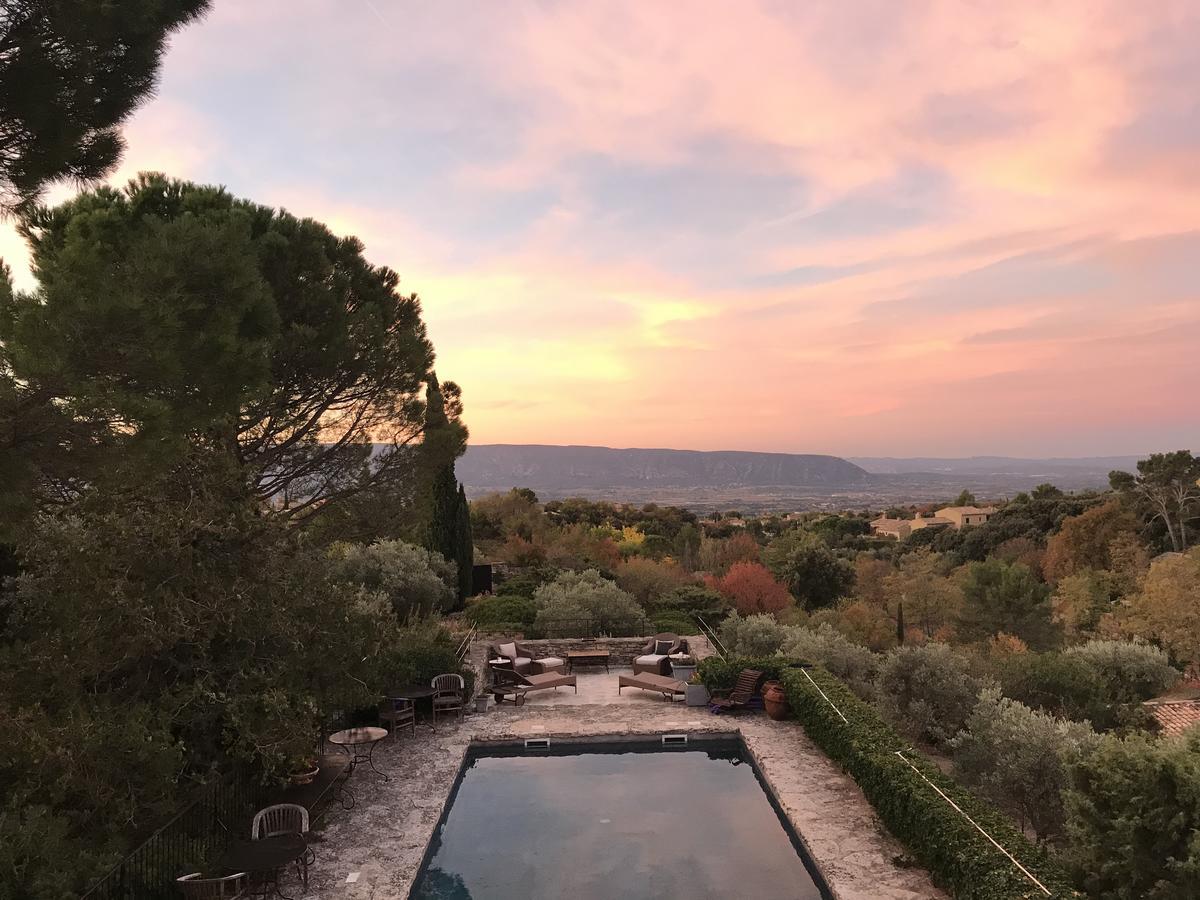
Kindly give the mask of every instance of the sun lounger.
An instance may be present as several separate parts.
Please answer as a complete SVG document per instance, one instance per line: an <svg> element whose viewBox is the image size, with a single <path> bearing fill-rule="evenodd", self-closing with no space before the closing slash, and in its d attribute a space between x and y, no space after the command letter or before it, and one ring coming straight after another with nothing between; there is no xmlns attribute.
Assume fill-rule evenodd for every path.
<svg viewBox="0 0 1200 900"><path fill-rule="evenodd" d="M665 700L671 700L676 695L683 695L687 692L685 683L672 678L652 673L639 673L632 675L620 675L618 681L618 694L624 686L633 687L662 694Z"/></svg>
<svg viewBox="0 0 1200 900"><path fill-rule="evenodd" d="M523 705L527 693L540 690L555 689L561 686L571 686L577 694L577 683L575 675L566 675L559 673L547 673L527 676L507 668L492 667L494 682L491 690L498 705L507 696L511 696L515 704L519 706Z"/></svg>
<svg viewBox="0 0 1200 900"><path fill-rule="evenodd" d="M764 679L764 673L757 670L745 669L739 673L734 688L728 691L715 691L710 703L710 711L714 713L742 708L746 707ZM714 696L718 694L728 694L724 697Z"/></svg>

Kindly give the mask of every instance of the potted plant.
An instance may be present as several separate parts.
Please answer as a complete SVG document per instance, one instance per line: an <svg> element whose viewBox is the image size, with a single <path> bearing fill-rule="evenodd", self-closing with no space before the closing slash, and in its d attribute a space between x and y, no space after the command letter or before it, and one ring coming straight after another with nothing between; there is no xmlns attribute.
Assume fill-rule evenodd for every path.
<svg viewBox="0 0 1200 900"><path fill-rule="evenodd" d="M475 711L480 713L487 712L488 697L487 693L480 693L474 698L475 706Z"/></svg>
<svg viewBox="0 0 1200 900"><path fill-rule="evenodd" d="M702 707L708 704L710 697L709 691L705 685L700 679L697 673L687 683L685 687L686 697L686 705L691 706Z"/></svg>
<svg viewBox="0 0 1200 900"><path fill-rule="evenodd" d="M289 769L288 780L291 784L300 785L310 784L319 775L320 767L315 753L309 752L295 755L291 759Z"/></svg>
<svg viewBox="0 0 1200 900"><path fill-rule="evenodd" d="M688 682L696 675L698 666L696 660L690 656L685 655L680 657L671 659L670 665L672 672L672 677L679 681Z"/></svg>

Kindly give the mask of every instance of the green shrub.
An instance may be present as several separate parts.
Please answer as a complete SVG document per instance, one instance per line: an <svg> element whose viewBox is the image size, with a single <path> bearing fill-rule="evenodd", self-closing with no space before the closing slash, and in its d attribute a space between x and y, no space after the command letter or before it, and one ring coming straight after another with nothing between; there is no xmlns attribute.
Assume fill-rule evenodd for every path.
<svg viewBox="0 0 1200 900"><path fill-rule="evenodd" d="M1154 698L1172 686L1179 679L1179 672L1170 665L1166 651L1144 642L1115 640L1094 640L1066 649L1063 655L1084 660L1092 669L1103 688L1106 699L1111 703L1139 703Z"/></svg>
<svg viewBox="0 0 1200 900"><path fill-rule="evenodd" d="M957 772L963 780L1013 816L1023 826L1028 825L1042 841L1060 836L1064 825L1063 792L1069 783L1068 766L1097 743L1097 734L1086 724L1053 717L1002 696L998 688L992 687L983 691L963 730L951 743Z"/></svg>
<svg viewBox="0 0 1200 900"><path fill-rule="evenodd" d="M699 662L698 674L701 680L710 691L731 689L735 684L738 674L744 669L752 669L762 671L766 680L780 680L783 672L788 671L794 660L776 655L758 658L748 657L709 657Z"/></svg>
<svg viewBox="0 0 1200 900"><path fill-rule="evenodd" d="M1021 653L1006 657L997 670L1005 694L1029 706L1063 718L1089 722L1099 731L1153 727L1153 717L1139 701L1132 698L1145 691L1148 682L1134 673L1132 665L1107 667L1106 659L1112 662L1106 649L1084 652ZM1122 685L1120 679L1126 671L1132 679L1129 686ZM1101 645L1121 642L1094 642Z"/></svg>
<svg viewBox="0 0 1200 900"><path fill-rule="evenodd" d="M1200 878L1200 731L1193 729L1189 736L1175 740L1151 739L1139 736L1124 739L1108 736L1094 752L1083 757L1072 769L1073 789L1066 793L1068 858L1088 895L1119 900L1184 900L1196 897Z"/></svg>
<svg viewBox="0 0 1200 900"><path fill-rule="evenodd" d="M728 653L746 657L762 657L772 655L778 651L788 635L788 627L778 623L772 615L764 613L753 614L744 617L733 611L721 625L719 634L720 640Z"/></svg>
<svg viewBox="0 0 1200 900"><path fill-rule="evenodd" d="M1046 896L904 761L909 760L923 776L940 789L1040 880L1057 897L1077 897L1066 876L1041 849L1034 847L1004 815L966 791L921 754L908 749L902 760L895 751L907 749L909 743L890 727L870 705L856 697L847 686L822 668L784 670L782 680L792 709L810 738L852 775L887 827L957 900L1039 900ZM825 697L809 682L806 671L824 693ZM841 710L848 723L830 706L830 700Z"/></svg>
<svg viewBox="0 0 1200 900"><path fill-rule="evenodd" d="M652 615L651 620L656 631L660 633L668 632L683 636L696 634L699 630L695 622L678 612L665 612Z"/></svg>
<svg viewBox="0 0 1200 900"><path fill-rule="evenodd" d="M538 630L550 637L573 637L585 624L598 634L613 634L628 633L634 625L644 619L645 611L634 598L613 582L606 579L594 568L580 572L564 571L551 582L540 587L533 596L537 611L535 622Z"/></svg>
<svg viewBox="0 0 1200 900"><path fill-rule="evenodd" d="M961 729L977 703L982 689L992 682L974 676L971 660L944 644L932 643L927 645L898 647L888 653L879 672L877 685L880 702L896 722L903 723L904 729L918 739L940 746L952 739Z"/></svg>
<svg viewBox="0 0 1200 900"><path fill-rule="evenodd" d="M815 627L794 627L789 629L787 639L780 649L781 653L791 659L819 664L847 683L859 696L868 699L874 696L874 679L882 658L867 648L853 642L828 624L823 623Z"/></svg>
<svg viewBox="0 0 1200 900"><path fill-rule="evenodd" d="M510 595L482 597L471 604L467 611L467 616L481 628L498 625L514 626L524 630L533 624L538 609L531 597Z"/></svg>

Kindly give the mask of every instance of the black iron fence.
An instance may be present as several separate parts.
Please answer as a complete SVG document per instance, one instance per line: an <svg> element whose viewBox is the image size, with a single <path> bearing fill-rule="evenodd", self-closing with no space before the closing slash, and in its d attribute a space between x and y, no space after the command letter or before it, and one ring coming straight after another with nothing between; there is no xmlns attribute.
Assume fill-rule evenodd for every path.
<svg viewBox="0 0 1200 900"><path fill-rule="evenodd" d="M81 896L90 900L155 900L179 897L175 881L181 874L209 870L218 856L236 839L248 838L254 812L262 806L270 788L247 774L212 783L201 790L200 796L149 837Z"/></svg>

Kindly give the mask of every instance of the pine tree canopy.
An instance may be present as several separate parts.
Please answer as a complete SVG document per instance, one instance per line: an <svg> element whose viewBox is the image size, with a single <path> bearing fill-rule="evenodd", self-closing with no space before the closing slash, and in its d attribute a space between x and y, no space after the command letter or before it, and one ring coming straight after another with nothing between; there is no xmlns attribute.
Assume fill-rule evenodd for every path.
<svg viewBox="0 0 1200 900"><path fill-rule="evenodd" d="M32 204L48 184L62 180L89 181L100 178L118 162L125 146L118 127L153 91L166 39L172 32L202 15L210 0L123 0L119 3L88 0L6 0L0 7L0 212Z"/></svg>
<svg viewBox="0 0 1200 900"><path fill-rule="evenodd" d="M356 238L336 236L319 223L234 198L223 190L144 174L122 191L103 186L55 208L33 207L18 224L29 242L39 286L28 295L0 291L0 340L6 367L25 393L43 396L74 423L93 424L124 465L172 465L181 453L203 447L234 457L256 495L284 517L303 517L364 489L412 473L426 410L420 392L434 362L417 296L399 294L397 273L368 263Z"/></svg>

